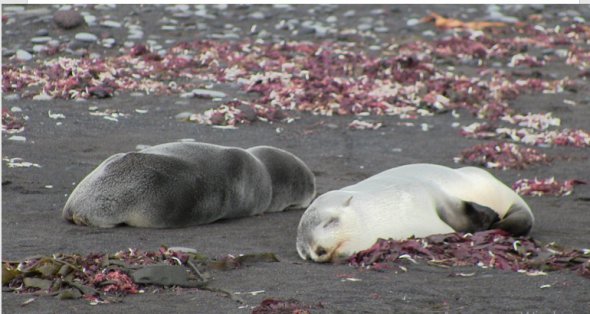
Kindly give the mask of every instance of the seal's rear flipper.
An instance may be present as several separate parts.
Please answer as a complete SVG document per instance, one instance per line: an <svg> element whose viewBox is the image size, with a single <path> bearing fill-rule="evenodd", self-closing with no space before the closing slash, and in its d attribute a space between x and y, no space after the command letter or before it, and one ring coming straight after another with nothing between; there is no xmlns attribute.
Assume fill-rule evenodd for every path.
<svg viewBox="0 0 590 314"><path fill-rule="evenodd" d="M493 210L488 207L471 202L460 201L454 206L446 206L438 209L439 217L448 225L456 231L459 232L473 233L479 231L488 230L493 225L500 221L498 214Z"/></svg>
<svg viewBox="0 0 590 314"><path fill-rule="evenodd" d="M506 231L515 236L523 236L528 234L532 228L533 224L533 218L532 214L528 208L521 206L514 203L503 218L491 226L490 229L501 229Z"/></svg>

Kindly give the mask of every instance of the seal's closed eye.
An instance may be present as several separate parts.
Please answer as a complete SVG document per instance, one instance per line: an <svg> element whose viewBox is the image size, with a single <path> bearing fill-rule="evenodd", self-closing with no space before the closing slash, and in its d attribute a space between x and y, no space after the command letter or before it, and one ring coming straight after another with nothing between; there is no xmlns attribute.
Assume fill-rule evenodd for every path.
<svg viewBox="0 0 590 314"><path fill-rule="evenodd" d="M339 224L340 220L338 217L332 217L330 220L323 225L323 228L327 228L337 226L335 225Z"/></svg>

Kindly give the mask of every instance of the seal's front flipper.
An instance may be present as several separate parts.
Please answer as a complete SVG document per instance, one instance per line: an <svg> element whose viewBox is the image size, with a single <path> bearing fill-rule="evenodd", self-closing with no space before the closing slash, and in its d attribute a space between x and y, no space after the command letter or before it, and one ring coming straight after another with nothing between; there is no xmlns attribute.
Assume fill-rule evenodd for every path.
<svg viewBox="0 0 590 314"><path fill-rule="evenodd" d="M492 225L489 229L501 229L506 231L515 236L523 236L528 234L532 228L534 219L532 214L530 210L526 207L517 204L513 204L510 208L504 217L500 220Z"/></svg>

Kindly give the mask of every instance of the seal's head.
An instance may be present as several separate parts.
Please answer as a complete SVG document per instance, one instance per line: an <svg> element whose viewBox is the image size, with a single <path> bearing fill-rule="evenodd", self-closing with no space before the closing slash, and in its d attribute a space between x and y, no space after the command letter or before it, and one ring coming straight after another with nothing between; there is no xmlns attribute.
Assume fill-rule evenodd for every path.
<svg viewBox="0 0 590 314"><path fill-rule="evenodd" d="M336 191L331 191L317 198L309 207L303 215L298 227L296 248L301 258L318 262L334 262L346 258L355 252L351 245L362 232L357 218L357 214L351 206L353 196L350 192Z"/></svg>

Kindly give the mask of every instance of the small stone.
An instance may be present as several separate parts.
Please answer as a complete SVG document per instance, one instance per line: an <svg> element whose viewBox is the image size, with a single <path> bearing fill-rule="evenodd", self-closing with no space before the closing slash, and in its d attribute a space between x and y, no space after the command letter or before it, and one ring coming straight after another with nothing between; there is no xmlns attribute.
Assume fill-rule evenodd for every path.
<svg viewBox="0 0 590 314"><path fill-rule="evenodd" d="M35 44L47 43L48 42L52 40L52 38L48 36L38 36L40 37L35 37L31 38L31 42Z"/></svg>
<svg viewBox="0 0 590 314"><path fill-rule="evenodd" d="M121 27L121 23L115 21L109 20L108 20L101 22L100 25L105 27L114 28L119 28Z"/></svg>
<svg viewBox="0 0 590 314"><path fill-rule="evenodd" d="M384 26L379 26L381 27L376 27L374 30L375 32L380 33L385 33L389 32L389 28Z"/></svg>
<svg viewBox="0 0 590 314"><path fill-rule="evenodd" d="M181 112L175 116L175 119L179 121L189 121L191 117L194 113L190 112Z"/></svg>
<svg viewBox="0 0 590 314"><path fill-rule="evenodd" d="M98 38L97 37L96 35L89 33L83 32L75 34L75 38L76 40L84 42L96 42Z"/></svg>
<svg viewBox="0 0 590 314"><path fill-rule="evenodd" d="M110 48L114 46L116 42L117 41L113 38L107 38L102 40L102 46L107 47L105 48Z"/></svg>
<svg viewBox="0 0 590 314"><path fill-rule="evenodd" d="M9 140L21 142L25 142L26 141L26 137L22 136L14 135L10 137L7 139Z"/></svg>
<svg viewBox="0 0 590 314"><path fill-rule="evenodd" d="M128 39L142 39L144 35L144 33L142 31L138 30L130 30L129 32Z"/></svg>
<svg viewBox="0 0 590 314"><path fill-rule="evenodd" d="M96 25L96 22L97 18L95 16L91 15L84 15L84 17L83 17L87 25L92 26Z"/></svg>
<svg viewBox="0 0 590 314"><path fill-rule="evenodd" d="M26 11L24 6L8 6L4 5L2 9L3 11L3 13L17 13Z"/></svg>
<svg viewBox="0 0 590 314"><path fill-rule="evenodd" d="M173 31L177 29L176 26L172 25L164 25L160 28L163 30L168 31Z"/></svg>
<svg viewBox="0 0 590 314"><path fill-rule="evenodd" d="M21 98L19 94L11 94L7 95L3 95L2 97L4 101L20 100L19 99ZM15 108L21 109L19 107L13 107L12 106L11 111L16 112L18 112L13 110ZM19 110L21 111L23 110Z"/></svg>
<svg viewBox="0 0 590 314"><path fill-rule="evenodd" d="M352 17L356 15L356 11L354 10L350 10L346 11L343 15L343 17Z"/></svg>
<svg viewBox="0 0 590 314"><path fill-rule="evenodd" d="M202 89L195 89L190 92L182 94L181 97L188 98L188 97L209 98L225 98L227 95L225 93L217 91Z"/></svg>
<svg viewBox="0 0 590 314"><path fill-rule="evenodd" d="M16 51L16 59L19 60L24 61L28 61L32 59L33 57L30 53L25 50L20 49Z"/></svg>
<svg viewBox="0 0 590 314"><path fill-rule="evenodd" d="M409 19L406 23L406 25L410 27L415 26L421 23L422 22L418 19L412 18L414 19Z"/></svg>
<svg viewBox="0 0 590 314"><path fill-rule="evenodd" d="M50 33L49 32L47 29L43 28L38 30L35 33L36 36L46 36Z"/></svg>
<svg viewBox="0 0 590 314"><path fill-rule="evenodd" d="M339 19L335 16L328 16L330 17L326 18L326 22L329 23L336 23L338 20Z"/></svg>
<svg viewBox="0 0 590 314"><path fill-rule="evenodd" d="M58 47L60 45L60 41L58 40L53 39L48 42L47 43L48 46L54 47Z"/></svg>
<svg viewBox="0 0 590 314"><path fill-rule="evenodd" d="M38 53L48 50L47 46L45 45L34 45L33 47L33 51L36 53Z"/></svg>
<svg viewBox="0 0 590 314"><path fill-rule="evenodd" d="M42 101L53 100L53 97L44 93L37 95L32 98L34 100L40 100Z"/></svg>
<svg viewBox="0 0 590 314"><path fill-rule="evenodd" d="M83 16L79 12L71 10L61 10L56 12L53 16L54 23L61 28L66 29L70 29L75 28L83 24L85 20Z"/></svg>
<svg viewBox="0 0 590 314"><path fill-rule="evenodd" d="M262 20L266 18L265 14L263 12L257 11L249 14L249 18L257 20Z"/></svg>
<svg viewBox="0 0 590 314"><path fill-rule="evenodd" d="M369 24L359 24L357 27L358 30L361 31L367 31L371 29L373 27Z"/></svg>

